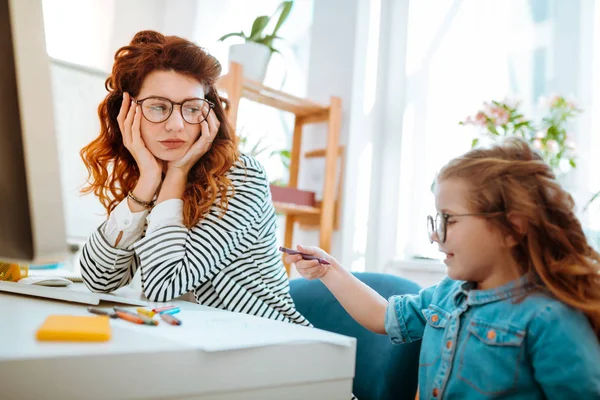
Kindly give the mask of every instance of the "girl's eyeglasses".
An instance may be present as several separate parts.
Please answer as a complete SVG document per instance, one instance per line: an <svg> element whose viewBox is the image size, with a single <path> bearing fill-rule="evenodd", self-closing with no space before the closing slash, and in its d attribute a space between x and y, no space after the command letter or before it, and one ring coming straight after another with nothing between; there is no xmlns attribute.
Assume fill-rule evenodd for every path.
<svg viewBox="0 0 600 400"><path fill-rule="evenodd" d="M436 233L439 242L444 243L446 239L447 227L447 223L449 218L458 217L475 216L484 217L491 217L497 215L505 213L499 210L498 212L479 213L457 214L437 213L435 219L430 215L427 216L427 220L428 234L430 242L432 243L435 241L432 239L433 233Z"/></svg>
<svg viewBox="0 0 600 400"><path fill-rule="evenodd" d="M180 103L174 102L166 98L153 96L134 101L141 107L142 113L145 119L152 123L161 123L167 120L171 115L175 105L179 105L182 117L188 124L199 124L203 122L207 119L211 109L214 109L215 104L205 99L189 99Z"/></svg>

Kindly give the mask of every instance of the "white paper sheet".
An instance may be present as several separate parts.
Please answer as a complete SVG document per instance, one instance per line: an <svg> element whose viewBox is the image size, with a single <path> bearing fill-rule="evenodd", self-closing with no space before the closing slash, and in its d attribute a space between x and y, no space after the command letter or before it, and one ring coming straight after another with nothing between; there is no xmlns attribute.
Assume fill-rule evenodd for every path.
<svg viewBox="0 0 600 400"><path fill-rule="evenodd" d="M159 322L159 326L139 325L118 319L110 321L114 326L183 343L189 344L206 351L221 351L274 345L288 343L317 342L328 343L346 347L351 346L356 339L317 329L279 322L238 313L224 312L189 311L183 310L174 316L182 321L182 325L176 326L168 324L157 316L153 317Z"/></svg>

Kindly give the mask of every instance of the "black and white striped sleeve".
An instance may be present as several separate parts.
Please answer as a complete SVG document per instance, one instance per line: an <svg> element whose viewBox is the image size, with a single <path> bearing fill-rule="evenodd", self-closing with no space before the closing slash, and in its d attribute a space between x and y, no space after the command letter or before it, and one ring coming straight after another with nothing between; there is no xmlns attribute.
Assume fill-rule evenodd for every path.
<svg viewBox="0 0 600 400"><path fill-rule="evenodd" d="M233 168L228 175L235 187L234 195L229 199L227 211L223 214L218 206L213 205L210 211L197 225L190 229L177 225L164 226L150 232L134 245L136 252L140 259L142 284L146 297L152 301L167 301L190 291L207 281L214 278L224 266L243 256L256 240L256 225L266 211L271 206L266 175L260 163L247 160L244 168Z"/></svg>
<svg viewBox="0 0 600 400"><path fill-rule="evenodd" d="M139 260L132 245L126 248L118 248L111 245L103 233L106 221L94 232L83 247L81 253L80 260L81 272L84 283L91 291L108 293L128 284L132 279L139 264Z"/></svg>

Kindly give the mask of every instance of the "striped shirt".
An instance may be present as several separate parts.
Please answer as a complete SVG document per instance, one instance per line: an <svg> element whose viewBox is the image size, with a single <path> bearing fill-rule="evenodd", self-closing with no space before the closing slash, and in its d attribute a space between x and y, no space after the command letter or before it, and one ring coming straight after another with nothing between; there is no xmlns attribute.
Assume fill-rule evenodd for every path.
<svg viewBox="0 0 600 400"><path fill-rule="evenodd" d="M228 176L235 188L234 196L230 197L227 211L223 215L218 205L213 205L207 215L194 227L187 229L181 222L150 228L136 240L124 247L114 247L115 241L107 238L105 222L94 232L83 247L80 259L83 280L88 288L95 292L111 292L129 283L140 266L143 292L150 301L164 302L192 291L198 303L212 307L259 316L266 318L309 326L309 322L297 311L290 295L288 279L276 243L276 218L265 171L260 163L248 156L242 155L229 171ZM161 203L147 217L151 221L153 213Z"/></svg>

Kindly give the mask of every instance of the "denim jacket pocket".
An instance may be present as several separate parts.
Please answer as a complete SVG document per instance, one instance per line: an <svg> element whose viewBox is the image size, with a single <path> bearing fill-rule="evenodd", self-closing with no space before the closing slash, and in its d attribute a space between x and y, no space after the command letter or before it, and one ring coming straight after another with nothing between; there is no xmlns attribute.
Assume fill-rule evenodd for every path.
<svg viewBox="0 0 600 400"><path fill-rule="evenodd" d="M468 334L460 350L458 376L471 387L484 394L491 395L498 395L503 394L515 388L518 380L519 365L524 355L523 341L525 337L525 331L511 326L473 320L468 323L467 329Z"/></svg>
<svg viewBox="0 0 600 400"><path fill-rule="evenodd" d="M423 343L429 344L421 347L420 366L428 366L433 364L439 360L441 353L436 345L431 346L430 344L442 343L443 341L444 334L450 318L450 314L439 307L431 304L428 309L423 309L422 312L427 322L424 332Z"/></svg>

